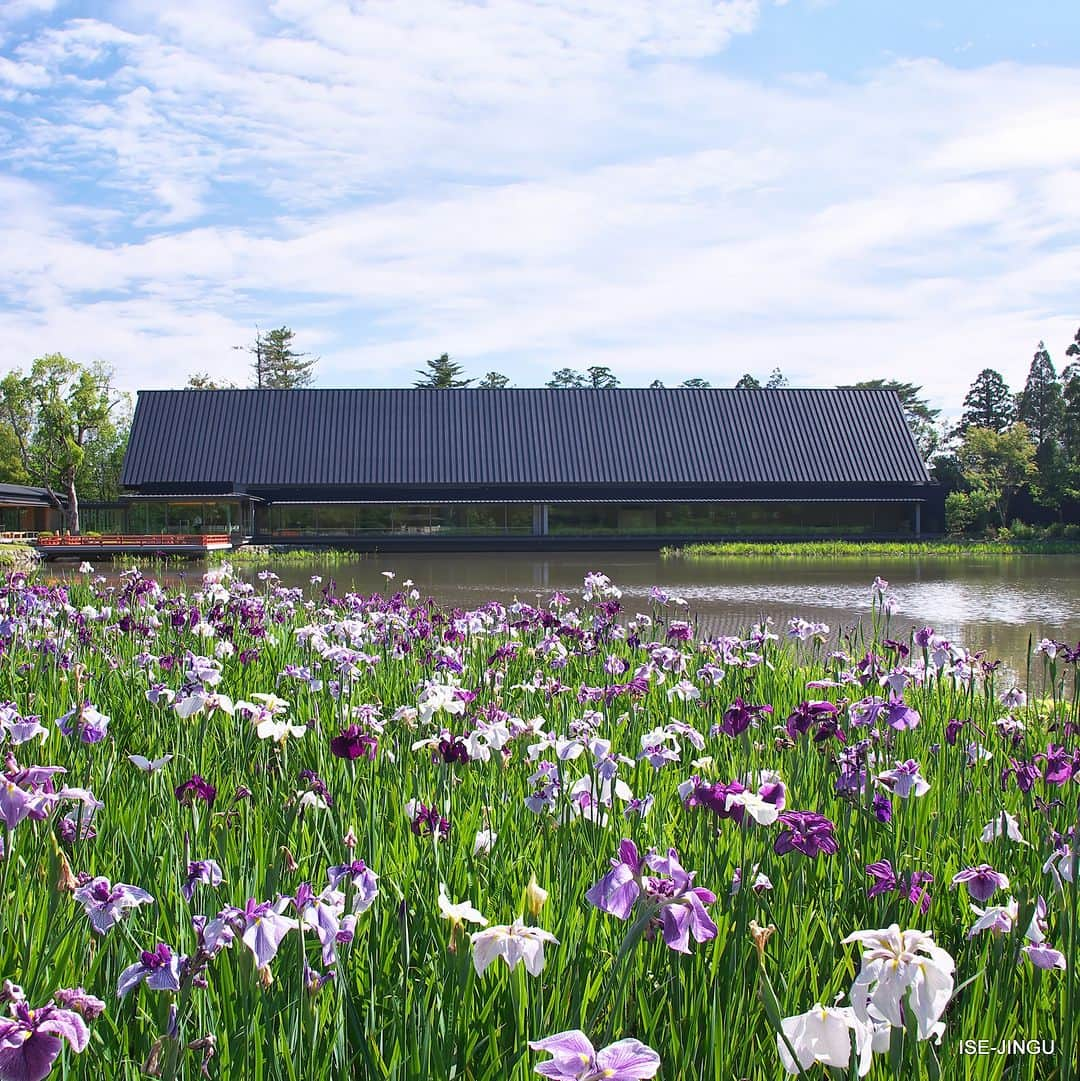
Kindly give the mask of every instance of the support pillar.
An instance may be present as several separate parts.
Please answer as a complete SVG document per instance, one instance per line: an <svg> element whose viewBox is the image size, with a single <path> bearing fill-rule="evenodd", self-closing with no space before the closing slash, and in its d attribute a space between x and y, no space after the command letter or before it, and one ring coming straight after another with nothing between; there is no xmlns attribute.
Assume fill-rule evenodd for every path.
<svg viewBox="0 0 1080 1081"><path fill-rule="evenodd" d="M921 537L921 512L922 506L921 502L917 501L914 504L914 534L916 538Z"/></svg>
<svg viewBox="0 0 1080 1081"><path fill-rule="evenodd" d="M532 535L537 536L548 536L548 504L533 504L533 509Z"/></svg>

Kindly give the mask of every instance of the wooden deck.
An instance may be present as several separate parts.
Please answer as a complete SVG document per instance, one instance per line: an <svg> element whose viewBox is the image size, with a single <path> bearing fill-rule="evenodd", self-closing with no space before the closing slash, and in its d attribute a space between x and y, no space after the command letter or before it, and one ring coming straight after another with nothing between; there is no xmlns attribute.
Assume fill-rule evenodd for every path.
<svg viewBox="0 0 1080 1081"><path fill-rule="evenodd" d="M61 558L90 558L121 554L202 555L212 551L230 550L235 545L228 534L103 534L96 536L38 536L32 543L42 557L49 560Z"/></svg>

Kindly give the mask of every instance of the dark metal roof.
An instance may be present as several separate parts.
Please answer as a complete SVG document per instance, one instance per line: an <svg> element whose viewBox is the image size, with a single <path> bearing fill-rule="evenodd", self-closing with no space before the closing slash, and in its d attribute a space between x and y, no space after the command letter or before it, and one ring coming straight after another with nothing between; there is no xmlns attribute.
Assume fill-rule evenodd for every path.
<svg viewBox="0 0 1080 1081"><path fill-rule="evenodd" d="M899 398L892 391L671 389L274 390L142 391L139 395L121 483L128 488L176 491L188 486L247 488L533 488L557 486L702 485L711 488L746 485L926 485L929 478L904 420Z"/></svg>
<svg viewBox="0 0 1080 1081"><path fill-rule="evenodd" d="M11 506L42 506L49 507L54 505L46 488L8 484L0 484L0 505ZM56 497L61 503L65 502L65 498L57 492Z"/></svg>

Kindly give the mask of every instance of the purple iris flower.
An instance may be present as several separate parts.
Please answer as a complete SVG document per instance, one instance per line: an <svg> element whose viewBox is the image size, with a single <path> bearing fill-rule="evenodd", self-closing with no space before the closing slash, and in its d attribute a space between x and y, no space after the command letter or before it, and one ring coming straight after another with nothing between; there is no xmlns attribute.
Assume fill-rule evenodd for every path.
<svg viewBox="0 0 1080 1081"><path fill-rule="evenodd" d="M244 909L231 910L232 915L243 922L242 941L251 950L257 968L266 968L273 959L285 935L298 927L298 922L281 914L277 907L271 902L258 903L253 899L249 899Z"/></svg>
<svg viewBox="0 0 1080 1081"><path fill-rule="evenodd" d="M68 712L56 722L64 736L77 734L82 742L92 744L105 739L110 718L102 714L90 703L86 702Z"/></svg>
<svg viewBox="0 0 1080 1081"><path fill-rule="evenodd" d="M813 724L819 723L837 715L839 711L836 705L827 701L806 701L799 704L788 717L785 725L788 736L793 740L799 735L805 734Z"/></svg>
<svg viewBox="0 0 1080 1081"><path fill-rule="evenodd" d="M335 756L348 760L363 758L374 760L378 743L377 737L363 731L359 725L353 724L342 730L340 734L331 740L331 751Z"/></svg>
<svg viewBox="0 0 1080 1081"><path fill-rule="evenodd" d="M1002 769L1000 779L1002 791L1008 788L1008 781L1010 774L1015 776L1017 786L1021 792L1029 792L1037 780L1041 779L1042 774L1038 766L1033 762L1009 758L1009 766Z"/></svg>
<svg viewBox="0 0 1080 1081"><path fill-rule="evenodd" d="M378 875L368 867L363 860L355 860L348 864L338 865L329 868L327 874L330 886L336 888L346 879L350 883L354 891L352 911L360 914L372 905L378 895Z"/></svg>
<svg viewBox="0 0 1080 1081"><path fill-rule="evenodd" d="M872 811L878 822L886 824L891 821L893 814L892 802L890 798L882 794L875 794L872 801Z"/></svg>
<svg viewBox="0 0 1080 1081"><path fill-rule="evenodd" d="M917 727L921 720L921 716L916 710L905 703L902 697L893 695L886 705L885 714L886 723L895 730L908 730Z"/></svg>
<svg viewBox="0 0 1080 1081"><path fill-rule="evenodd" d="M153 903L154 899L148 892L138 887L120 883L113 887L108 878L99 876L74 891L74 896L83 906L95 931L102 934L106 932L122 918L126 909Z"/></svg>
<svg viewBox="0 0 1080 1081"><path fill-rule="evenodd" d="M451 735L438 741L438 754L446 764L460 763L465 765L469 760L469 755L465 743L458 737Z"/></svg>
<svg viewBox="0 0 1080 1081"><path fill-rule="evenodd" d="M700 943L716 937L717 929L703 906L715 902L715 895L705 888L693 886L694 874L682 868L675 849L670 848L666 856L659 856L652 849L643 859L631 839L623 839L619 848L619 858L610 860L613 868L586 893L586 899L596 907L623 920L628 919L637 902L654 905L665 943L679 952L689 952L689 938L691 934ZM646 874L646 869L657 872L654 876Z"/></svg>
<svg viewBox="0 0 1080 1081"><path fill-rule="evenodd" d="M554 1081L641 1081L655 1077L660 1065L660 1057L655 1051L635 1039L622 1039L597 1052L581 1030L571 1030L537 1041L530 1041L529 1045L533 1050L549 1052L552 1057L535 1066L535 1072Z"/></svg>
<svg viewBox="0 0 1080 1081"><path fill-rule="evenodd" d="M933 881L933 876L927 872L917 871L907 875L898 875L894 870L889 860L882 860L866 866L866 873L873 881L867 890L867 896L871 898L887 893L898 892L906 895L911 902L925 915L929 910L931 899L925 887Z"/></svg>
<svg viewBox="0 0 1080 1081"><path fill-rule="evenodd" d="M202 884L217 886L223 881L223 873L218 863L213 859L189 861L186 880L181 888L185 899L190 903L194 895L197 885Z"/></svg>
<svg viewBox="0 0 1080 1081"><path fill-rule="evenodd" d="M835 838L835 824L819 813L804 811L793 811L780 814L779 821L784 828L774 841L774 851L782 856L794 850L815 858L820 852L828 855L835 854L838 850L838 844Z"/></svg>
<svg viewBox="0 0 1080 1081"><path fill-rule="evenodd" d="M418 803L415 808L411 823L411 831L418 836L433 834L438 838L444 839L448 837L451 828L450 823L447 819L439 814L435 808Z"/></svg>
<svg viewBox="0 0 1080 1081"><path fill-rule="evenodd" d="M117 992L118 997L122 998L144 981L152 990L176 991L180 990L180 968L184 958L175 954L167 944L159 943L154 951L142 951L138 962L125 969L119 977Z"/></svg>
<svg viewBox="0 0 1080 1081"><path fill-rule="evenodd" d="M57 990L54 996L55 1001L61 1006L73 1010L87 1020L94 1020L104 1012L106 1005L104 1001L85 991L82 987L70 989L66 988Z"/></svg>
<svg viewBox="0 0 1080 1081"><path fill-rule="evenodd" d="M989 864L981 864L974 867L966 868L955 875L951 882L951 886L956 886L962 883L966 884L969 894L973 900L984 903L999 889L1009 889L1009 879L1005 874L997 872Z"/></svg>
<svg viewBox="0 0 1080 1081"><path fill-rule="evenodd" d="M947 722L945 730L945 742L951 746L955 745L963 726L968 722L964 720L952 719Z"/></svg>
<svg viewBox="0 0 1080 1081"><path fill-rule="evenodd" d="M217 793L216 787L205 780L198 774L194 774L189 780L184 782L175 789L175 793L177 800L184 804L192 804L196 799L205 801L208 805L212 805Z"/></svg>
<svg viewBox="0 0 1080 1081"><path fill-rule="evenodd" d="M724 712L722 722L719 726L719 731L729 736L734 737L745 731L760 717L764 714L770 714L774 711L771 705L751 705L746 703L740 698L736 698Z"/></svg>
<svg viewBox="0 0 1080 1081"><path fill-rule="evenodd" d="M1044 763L1044 779L1047 783L1059 786L1067 784L1070 779L1080 771L1080 753L1068 751L1065 747L1055 745L1050 743L1045 753L1036 754L1034 759Z"/></svg>
<svg viewBox="0 0 1080 1081"><path fill-rule="evenodd" d="M52 1003L37 1009L31 1009L23 1002L15 1002L12 1007L11 1018L0 1019L0 1076L7 1081L40 1081L49 1074L65 1039L77 1054L87 1047L89 1033L83 1018L74 1012L59 1008Z"/></svg>

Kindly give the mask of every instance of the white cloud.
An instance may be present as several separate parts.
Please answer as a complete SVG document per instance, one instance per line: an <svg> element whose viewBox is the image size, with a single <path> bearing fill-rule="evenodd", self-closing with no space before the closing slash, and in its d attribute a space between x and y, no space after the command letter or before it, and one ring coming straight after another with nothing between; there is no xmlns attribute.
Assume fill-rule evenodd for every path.
<svg viewBox="0 0 1080 1081"><path fill-rule="evenodd" d="M243 379L243 358L230 347L251 338L253 325L292 324L305 347L321 353L324 384L407 384L420 361L448 349L477 373L496 367L525 385L543 382L554 367L610 364L627 384L702 375L721 385L780 366L799 385L825 385L896 374L925 384L938 404L956 406L981 367L997 366L1016 387L1038 339L1071 341L1080 182L1070 150L1080 72L1016 64L961 71L930 60L901 60L857 82L804 73L770 84L726 74L721 53L733 35L753 32L759 6L750 2L614 0L339 2L192 0L180 10L132 3L114 21L72 20L34 33L11 53L26 94L37 94L33 115L10 130L6 159L23 179L0 180L0 221L7 242L0 283L0 366L19 364L48 348L115 363L129 387L181 384L189 371L211 367ZM1056 124L1055 154L1044 149Z"/></svg>

